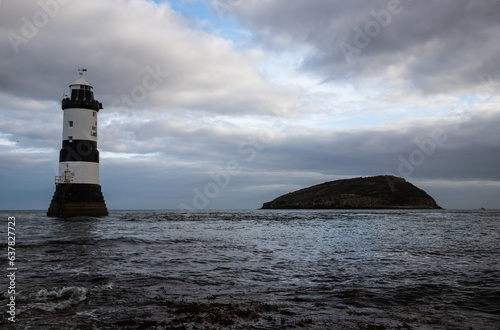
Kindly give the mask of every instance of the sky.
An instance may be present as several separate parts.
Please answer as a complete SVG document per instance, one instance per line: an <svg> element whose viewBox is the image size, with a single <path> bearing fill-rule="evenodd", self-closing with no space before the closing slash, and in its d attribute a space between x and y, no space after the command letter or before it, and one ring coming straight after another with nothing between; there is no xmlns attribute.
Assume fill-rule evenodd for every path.
<svg viewBox="0 0 500 330"><path fill-rule="evenodd" d="M108 209L256 209L280 195L312 185L339 179L389 174L402 177L429 193L444 209L500 208L500 42L500 0L370 0L184 0L172 1L120 0L0 0L0 209L47 209L54 193L62 135L61 99L78 76L78 69L87 68L85 79L94 86L95 98L104 104L99 114L98 143L100 154L100 182Z"/></svg>

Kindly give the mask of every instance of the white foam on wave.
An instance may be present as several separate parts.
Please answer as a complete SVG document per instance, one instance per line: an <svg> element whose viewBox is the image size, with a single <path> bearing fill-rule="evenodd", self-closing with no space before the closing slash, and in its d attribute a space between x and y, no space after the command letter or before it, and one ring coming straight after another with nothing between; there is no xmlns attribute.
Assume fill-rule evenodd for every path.
<svg viewBox="0 0 500 330"><path fill-rule="evenodd" d="M114 288L114 284L113 282L109 282L109 283L101 285L96 286L91 289L91 293L96 292L103 292L109 290L113 290Z"/></svg>
<svg viewBox="0 0 500 330"><path fill-rule="evenodd" d="M85 300L88 290L82 287L64 287L59 290L52 290L42 289L38 291L34 298L38 302L35 302L29 305L29 308L36 308L41 309L45 311L50 311L50 312L67 308L71 306L79 303Z"/></svg>

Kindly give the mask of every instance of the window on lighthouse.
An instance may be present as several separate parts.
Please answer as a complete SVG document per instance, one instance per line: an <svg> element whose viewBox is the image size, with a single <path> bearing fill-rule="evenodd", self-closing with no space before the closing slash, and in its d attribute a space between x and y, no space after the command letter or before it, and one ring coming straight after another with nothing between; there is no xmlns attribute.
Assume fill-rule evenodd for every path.
<svg viewBox="0 0 500 330"><path fill-rule="evenodd" d="M68 121L69 127L73 127L73 121L69 121L69 123Z"/></svg>

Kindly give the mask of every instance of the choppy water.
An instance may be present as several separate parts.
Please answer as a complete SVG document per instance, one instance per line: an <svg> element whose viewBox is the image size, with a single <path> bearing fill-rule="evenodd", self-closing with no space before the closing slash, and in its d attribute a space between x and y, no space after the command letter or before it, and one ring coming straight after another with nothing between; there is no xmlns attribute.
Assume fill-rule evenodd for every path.
<svg viewBox="0 0 500 330"><path fill-rule="evenodd" d="M394 329L500 329L500 211L293 211L258 210L254 211L114 211L106 218L53 219L45 217L43 212L0 212L4 222L0 231L6 246L7 216L16 216L16 292L17 329L112 329L148 328L158 329L229 328ZM2 276L3 297L7 298L7 276ZM4 310L0 326L10 323Z"/></svg>

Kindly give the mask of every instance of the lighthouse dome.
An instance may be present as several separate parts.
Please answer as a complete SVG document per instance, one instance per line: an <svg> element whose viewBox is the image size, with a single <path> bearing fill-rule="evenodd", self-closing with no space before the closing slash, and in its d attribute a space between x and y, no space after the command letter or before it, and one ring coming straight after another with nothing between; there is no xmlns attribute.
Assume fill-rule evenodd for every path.
<svg viewBox="0 0 500 330"><path fill-rule="evenodd" d="M92 89L93 87L81 76L80 75L79 79L70 85L68 86L72 89Z"/></svg>

